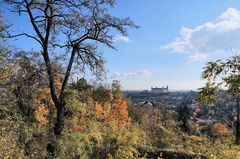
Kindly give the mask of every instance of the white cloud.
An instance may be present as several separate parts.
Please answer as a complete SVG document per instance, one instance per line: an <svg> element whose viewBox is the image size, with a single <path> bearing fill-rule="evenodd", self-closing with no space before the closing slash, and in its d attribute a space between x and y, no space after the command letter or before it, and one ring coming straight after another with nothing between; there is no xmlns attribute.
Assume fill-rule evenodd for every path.
<svg viewBox="0 0 240 159"><path fill-rule="evenodd" d="M189 63L196 62L196 61L200 61L206 58L208 56L205 54L199 53L197 54L189 55L188 58Z"/></svg>
<svg viewBox="0 0 240 159"><path fill-rule="evenodd" d="M109 77L109 79L123 79L132 77L141 76L148 76L152 74L152 72L147 69L142 69L134 72L122 73L117 72Z"/></svg>
<svg viewBox="0 0 240 159"><path fill-rule="evenodd" d="M208 22L200 25L193 28L182 27L180 32L180 36L171 42L162 47L162 49L167 49L174 53L182 53L187 54L190 62L203 60L205 58L210 54L215 53L230 53L232 49L240 50L240 44L239 46L240 38L240 11L234 8L229 8L219 16L215 22Z"/></svg>
<svg viewBox="0 0 240 159"><path fill-rule="evenodd" d="M120 35L116 35L114 38L114 42L115 41L128 42L126 43L130 42L130 41L129 37Z"/></svg>

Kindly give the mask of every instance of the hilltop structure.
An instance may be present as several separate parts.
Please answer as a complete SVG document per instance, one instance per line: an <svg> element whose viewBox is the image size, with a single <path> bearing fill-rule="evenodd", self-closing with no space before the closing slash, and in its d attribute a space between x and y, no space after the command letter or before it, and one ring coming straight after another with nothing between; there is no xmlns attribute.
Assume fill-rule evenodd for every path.
<svg viewBox="0 0 240 159"><path fill-rule="evenodd" d="M157 94L160 93L168 92L169 88L168 86L164 87L160 87L162 88L155 87L151 87L151 93Z"/></svg>

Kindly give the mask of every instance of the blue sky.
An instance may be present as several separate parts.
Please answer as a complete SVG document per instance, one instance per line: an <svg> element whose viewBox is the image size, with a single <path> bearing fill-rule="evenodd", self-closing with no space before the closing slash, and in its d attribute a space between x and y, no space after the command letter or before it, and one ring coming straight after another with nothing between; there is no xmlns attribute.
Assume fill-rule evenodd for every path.
<svg viewBox="0 0 240 159"><path fill-rule="evenodd" d="M206 62L210 60L215 60L221 58L226 58L235 54L239 48L236 44L225 44L231 41L231 43L237 43L231 40L240 40L238 37L240 29L237 23L236 27L225 31L224 30L225 25L231 24L231 17L239 16L240 2L236 0L197 0L193 1L187 0L154 0L150 1L128 0L119 0L112 14L120 16L129 16L137 24L141 26L139 30L131 30L129 33L129 41L125 42L120 40L115 43L119 50L115 53L111 51L106 51L107 68L109 72L110 77L119 79L123 85L125 89L150 89L151 86L164 86L169 85L170 89L196 89L203 86L204 81L200 77L202 69ZM185 40L181 33L183 26L191 30L186 33L182 33L194 37ZM208 27L206 23L213 23L213 28ZM195 44L199 39L199 45L203 45L202 48ZM177 38L180 38L179 43L175 43ZM219 18L225 13L226 17ZM190 45L194 48L187 49ZM223 31L213 31L222 29ZM182 44L183 49L180 48ZM222 24L223 26L217 26ZM200 34L198 39L198 34Z"/></svg>
<svg viewBox="0 0 240 159"><path fill-rule="evenodd" d="M106 65L108 81L116 79L120 80L124 89L132 89L137 90L148 89L152 86L164 86L168 85L170 89L175 90L194 90L203 86L204 81L200 77L202 69L207 61L214 60L221 58L225 58L237 54L240 47L240 6L240 1L236 0L180 0L126 0L117 0L116 6L111 10L112 14L121 17L129 16L140 27L139 29L129 30L129 37L124 37L117 35L115 44L118 50L116 51L103 48ZM20 48L26 48L37 47L33 44L19 41L15 44ZM23 19L19 19L7 13L7 20L11 22L24 23Z"/></svg>

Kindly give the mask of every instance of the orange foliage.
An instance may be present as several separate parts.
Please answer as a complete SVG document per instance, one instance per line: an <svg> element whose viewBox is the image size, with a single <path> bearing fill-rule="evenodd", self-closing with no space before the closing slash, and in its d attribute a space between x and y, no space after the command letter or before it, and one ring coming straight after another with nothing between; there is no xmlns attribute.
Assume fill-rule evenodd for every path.
<svg viewBox="0 0 240 159"><path fill-rule="evenodd" d="M54 104L52 100L51 95L50 88L48 86L46 87L41 88L38 90L39 94L39 99L37 99L41 101L39 102L43 102L43 104L49 107L49 106L53 106ZM58 74L54 76L55 85L56 92L59 96L61 87L62 82L61 84L62 79L61 75Z"/></svg>
<svg viewBox="0 0 240 159"><path fill-rule="evenodd" d="M119 125L123 125L127 123L129 123L130 119L128 115L127 104L126 100L125 100L118 98L117 98L114 105L111 108L109 112L108 119L111 121L115 121Z"/></svg>
<svg viewBox="0 0 240 159"><path fill-rule="evenodd" d="M49 112L45 105L41 104L35 112L35 119L40 123L44 124L48 123L48 121L47 116Z"/></svg>
<svg viewBox="0 0 240 159"><path fill-rule="evenodd" d="M213 126L213 132L217 135L222 135L228 133L229 131L226 125L221 123L215 123Z"/></svg>
<svg viewBox="0 0 240 159"><path fill-rule="evenodd" d="M96 114L97 112L97 117L102 119L106 119L111 122L117 123L119 125L124 125L130 122L130 118L129 117L127 108L127 104L126 100L118 98L117 98L111 106L110 106L109 102L108 104L107 102L101 105L98 103L95 104Z"/></svg>
<svg viewBox="0 0 240 159"><path fill-rule="evenodd" d="M202 130L204 127L202 126L198 123L193 123L192 128L193 129L195 133L200 134Z"/></svg>
<svg viewBox="0 0 240 159"><path fill-rule="evenodd" d="M105 119L107 118L109 113L110 107L109 103L107 102L103 103L102 105L97 102L95 104L96 113L98 118Z"/></svg>
<svg viewBox="0 0 240 159"><path fill-rule="evenodd" d="M35 112L35 118L39 123L44 124L48 122L48 121L47 117L49 112L49 108L53 108L54 104L52 100L51 95L50 89L47 85L46 87L40 88L38 91L39 96L38 99L35 100L36 104L39 106ZM55 88L58 95L60 93L62 77L60 76L62 75L56 74L54 78L55 82Z"/></svg>

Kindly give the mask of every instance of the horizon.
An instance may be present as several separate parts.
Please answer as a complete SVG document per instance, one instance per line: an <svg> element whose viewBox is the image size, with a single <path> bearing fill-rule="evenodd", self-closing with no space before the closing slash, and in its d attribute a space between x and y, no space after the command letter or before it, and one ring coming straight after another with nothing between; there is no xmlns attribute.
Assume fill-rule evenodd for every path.
<svg viewBox="0 0 240 159"><path fill-rule="evenodd" d="M181 92L194 91L194 92L198 90L192 90L184 89L186 90L182 89L184 90L178 89L171 89L167 92ZM146 91L146 90L150 92L152 90L146 89L142 90L138 89L140 90L127 90L123 89L123 91Z"/></svg>

